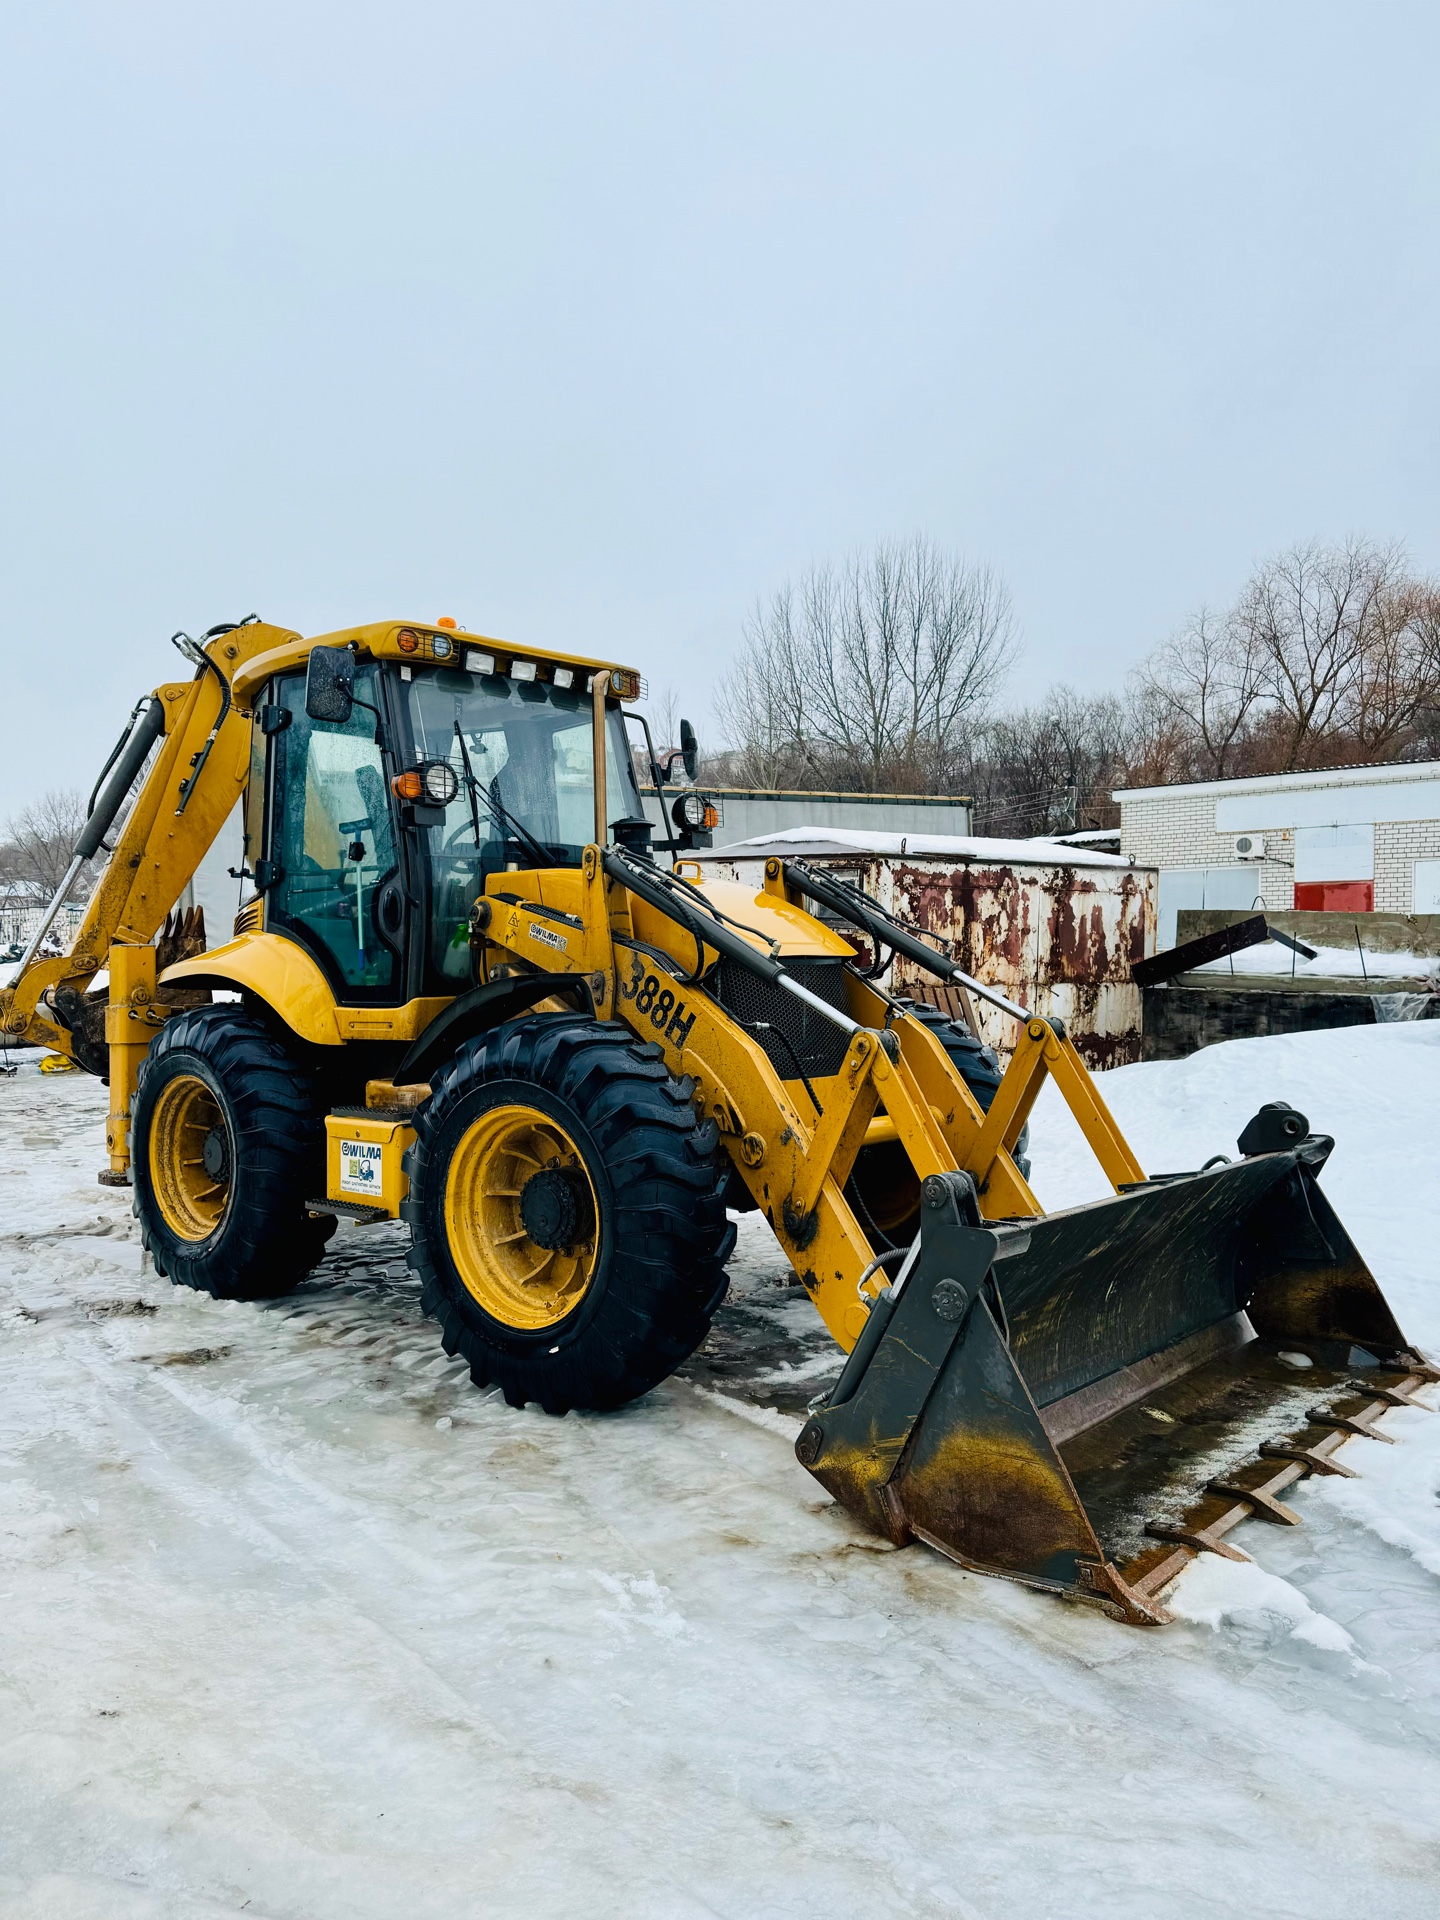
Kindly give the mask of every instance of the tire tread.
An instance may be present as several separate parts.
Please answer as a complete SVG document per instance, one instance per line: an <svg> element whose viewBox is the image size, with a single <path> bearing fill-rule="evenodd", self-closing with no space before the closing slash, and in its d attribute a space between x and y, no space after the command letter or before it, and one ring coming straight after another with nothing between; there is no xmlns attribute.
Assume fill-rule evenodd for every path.
<svg viewBox="0 0 1440 1920"><path fill-rule="evenodd" d="M417 1116L417 1138L407 1157L412 1194L401 1212L412 1230L408 1262L421 1281L422 1309L440 1323L445 1350L466 1358L476 1385L498 1385L510 1405L538 1402L548 1413L619 1407L653 1388L689 1356L704 1338L727 1286L723 1268L736 1238L721 1199L728 1168L713 1125L696 1120L692 1082L670 1075L659 1047L637 1041L623 1025L564 1012L530 1016L468 1041L433 1077L433 1095ZM484 1315L460 1282L443 1242L443 1190L449 1162L443 1132L472 1097L496 1082L517 1082L542 1089L573 1112L597 1148L610 1189L611 1256L603 1287L588 1311L583 1300L573 1331L561 1323L557 1342L508 1332Z"/></svg>

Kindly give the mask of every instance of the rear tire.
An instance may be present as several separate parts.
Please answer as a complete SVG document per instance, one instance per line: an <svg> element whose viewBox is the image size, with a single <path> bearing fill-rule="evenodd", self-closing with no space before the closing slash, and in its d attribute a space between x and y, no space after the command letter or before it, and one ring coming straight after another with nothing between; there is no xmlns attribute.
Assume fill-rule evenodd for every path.
<svg viewBox="0 0 1440 1920"><path fill-rule="evenodd" d="M845 1194L877 1252L910 1244L920 1227L920 1183L898 1142L861 1149ZM934 1033L982 1110L988 1111L1004 1073L996 1054L965 1025L923 1002L904 1002L906 1012ZM1012 1156L1023 1178L1029 1179L1030 1163L1026 1153L1029 1136L1028 1122Z"/></svg>
<svg viewBox="0 0 1440 1920"><path fill-rule="evenodd" d="M722 1267L735 1242L720 1196L727 1168L713 1123L697 1121L690 1082L670 1075L659 1046L637 1042L625 1028L560 1011L512 1022L466 1043L435 1078L433 1098L417 1114L417 1138L407 1158L411 1193L400 1211L412 1229L409 1263L422 1280L422 1307L440 1322L445 1350L465 1357L476 1385L497 1384L513 1407L535 1401L553 1415L575 1408L614 1409L654 1388L700 1345L727 1285Z"/></svg>
<svg viewBox="0 0 1440 1920"><path fill-rule="evenodd" d="M270 1031L240 1009L227 1005L189 1010L171 1018L153 1041L139 1073L131 1126L133 1209L157 1271L174 1282L227 1299L272 1298L292 1290L319 1261L337 1222L309 1215L304 1199L325 1190L323 1113L314 1080Z"/></svg>

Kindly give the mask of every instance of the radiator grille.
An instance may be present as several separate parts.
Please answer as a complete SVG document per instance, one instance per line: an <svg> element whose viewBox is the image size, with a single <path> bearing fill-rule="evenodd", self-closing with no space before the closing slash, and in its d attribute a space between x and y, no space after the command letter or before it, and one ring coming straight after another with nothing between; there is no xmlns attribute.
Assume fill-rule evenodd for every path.
<svg viewBox="0 0 1440 1920"><path fill-rule="evenodd" d="M735 961L722 958L705 983L721 1006L752 1033L783 1080L799 1076L826 1077L839 1071L848 1049L847 1033L780 987L765 982ZM841 959L786 959L783 964L797 982L838 1010L847 1011Z"/></svg>

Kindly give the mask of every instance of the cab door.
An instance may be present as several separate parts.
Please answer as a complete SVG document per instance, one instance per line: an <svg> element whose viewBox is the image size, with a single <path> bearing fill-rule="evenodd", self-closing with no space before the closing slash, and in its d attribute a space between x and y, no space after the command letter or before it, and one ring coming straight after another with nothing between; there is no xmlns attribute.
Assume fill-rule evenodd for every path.
<svg viewBox="0 0 1440 1920"><path fill-rule="evenodd" d="M406 909L397 854L394 803L382 749L375 741L375 716L357 701L382 706L381 676L372 663L358 669L355 686L357 704L345 724L312 720L306 713L304 674L284 675L275 685L275 701L288 717L271 737L272 765L268 819L267 926L294 938L312 953L330 978L341 1001L396 1004L403 996Z"/></svg>

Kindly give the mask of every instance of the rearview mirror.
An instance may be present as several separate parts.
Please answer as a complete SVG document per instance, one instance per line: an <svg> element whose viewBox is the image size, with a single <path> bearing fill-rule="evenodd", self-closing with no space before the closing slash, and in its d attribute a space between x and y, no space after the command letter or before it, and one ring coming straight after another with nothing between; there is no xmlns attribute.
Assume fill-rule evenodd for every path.
<svg viewBox="0 0 1440 1920"><path fill-rule="evenodd" d="M341 724L348 722L352 714L355 657L347 648L318 647L311 651L307 668L305 710L311 720Z"/></svg>
<svg viewBox="0 0 1440 1920"><path fill-rule="evenodd" d="M681 757L687 775L693 782L697 776L698 758L698 741L694 728L688 720L682 718L680 725Z"/></svg>

